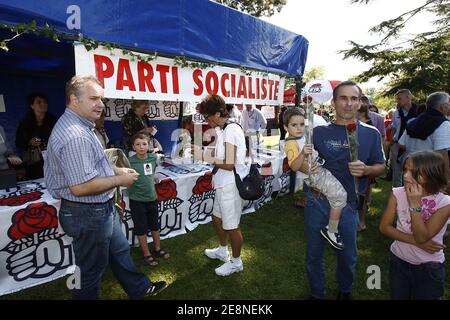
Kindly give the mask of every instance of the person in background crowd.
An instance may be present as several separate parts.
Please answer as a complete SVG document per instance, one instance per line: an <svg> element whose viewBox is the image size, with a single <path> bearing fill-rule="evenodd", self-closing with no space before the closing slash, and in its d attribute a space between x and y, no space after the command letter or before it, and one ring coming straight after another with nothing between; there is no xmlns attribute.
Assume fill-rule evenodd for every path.
<svg viewBox="0 0 450 320"><path fill-rule="evenodd" d="M373 182L374 178L369 176L366 183L359 182L358 201L358 212L359 216L358 231L366 231L366 214L369 208L371 200L371 186ZM369 105L366 101L369 101L364 95L361 100L361 104L358 110L358 120L366 124L373 126L372 119L370 116ZM377 129L378 133L379 131L378 127ZM383 128L384 130L384 123Z"/></svg>
<svg viewBox="0 0 450 320"><path fill-rule="evenodd" d="M227 104L226 107L227 111L229 115L229 120L233 122L237 123L241 125L242 121L242 114L237 107L233 104Z"/></svg>
<svg viewBox="0 0 450 320"><path fill-rule="evenodd" d="M0 170L4 170L9 169L10 165L9 164L13 166L18 166L22 164L22 162L21 158L15 155L7 140L7 138L4 130L2 126L0 126Z"/></svg>
<svg viewBox="0 0 450 320"><path fill-rule="evenodd" d="M404 173L404 187L394 188L391 194L386 208L380 223L380 231L391 239L395 240L390 247L390 289L391 299L398 300L422 300L439 299L444 295L445 277L445 260L443 238L447 222L450 217L450 196L442 193L447 184L448 164L439 153L427 151L422 151L407 156Z"/></svg>
<svg viewBox="0 0 450 320"><path fill-rule="evenodd" d="M48 100L45 94L39 93L31 93L27 99L29 109L25 117L20 123L16 132L16 138L15 142L17 147L22 151L22 158L24 161L26 172L26 179L37 179L43 177L43 162L42 151L46 150L48 140L52 130L57 120L55 116L48 112Z"/></svg>
<svg viewBox="0 0 450 320"><path fill-rule="evenodd" d="M406 127L408 120L409 120L417 116L417 106L412 100L412 96L411 92L407 89L402 89L397 91L395 95L397 103L397 109L394 113L393 118L393 127L395 130L392 140L390 162L392 168L393 174L393 187L398 187L402 186L402 175L401 156L403 153L403 151L399 149L398 141L401 137Z"/></svg>
<svg viewBox="0 0 450 320"><path fill-rule="evenodd" d="M94 132L97 137L103 148L104 149L106 149L109 142L109 139L107 135L106 131L104 127L105 112L103 109L101 116L98 120L95 121L95 125Z"/></svg>
<svg viewBox="0 0 450 320"><path fill-rule="evenodd" d="M251 104L246 104L244 109L242 112L242 127L247 138L252 138L252 136L256 136L256 147L254 143L248 145L255 149L262 141L261 136L261 131L265 129L267 125L267 121L261 111Z"/></svg>
<svg viewBox="0 0 450 320"><path fill-rule="evenodd" d="M152 283L146 275L138 271L131 256L129 243L122 230L114 200L115 187L119 186L130 187L138 178L139 174L134 169L111 166L93 131L95 121L99 119L104 108L104 91L99 80L94 77L73 76L68 82L66 88L66 102L67 108L56 124L50 137L44 166L45 180L49 192L53 198L62 200L58 214L59 222L65 233L73 239L72 244L76 264L81 278L79 287L72 290L73 299L98 299L102 276L109 263L114 275L130 298L137 299L160 292L167 284L163 281Z"/></svg>
<svg viewBox="0 0 450 320"><path fill-rule="evenodd" d="M213 175L213 187L215 191L215 199L212 213L212 217L219 243L218 247L211 249L205 249L204 254L209 258L224 261L222 265L215 269L215 273L220 276L226 276L243 271L243 263L241 259L241 253L243 238L240 227L240 220L242 213L243 201L238 191L233 170L242 178L248 174L249 168L245 163L246 153L244 132L238 125L228 122L228 114L223 98L217 95L207 95L200 104L200 112L211 127L215 129L217 134L217 139L215 155L204 157L202 149L194 145L194 159L201 160L214 164ZM231 241L232 255L230 260L228 248L228 237Z"/></svg>
<svg viewBox="0 0 450 320"><path fill-rule="evenodd" d="M163 152L161 144L154 137L157 131L156 126L150 125L149 117L146 114L149 109L149 101L145 100L134 100L132 104L132 108L128 112L121 120L123 130L124 142L128 152L134 154L132 145L130 140L133 135L137 133L143 133L148 135L150 139L150 152Z"/></svg>
<svg viewBox="0 0 450 320"><path fill-rule="evenodd" d="M280 131L280 140L279 145L280 151L282 151L284 150L284 146L286 134L286 131L284 127L284 122L283 118L284 114L287 109L287 107L286 106L282 106L280 110L280 112L278 116L278 127Z"/></svg>
<svg viewBox="0 0 450 320"><path fill-rule="evenodd" d="M408 123L405 131L398 142L399 146L405 149L406 154L410 154L419 151L429 150L441 153L447 163L449 162L448 155L448 150L450 150L450 122L446 119L445 114L449 105L449 95L445 92L436 92L428 95L426 102L426 111L419 115L417 118L413 119Z"/></svg>
<svg viewBox="0 0 450 320"><path fill-rule="evenodd" d="M386 181L392 181L392 167L390 163L391 161L391 153L392 137L395 132L395 129L393 128L392 121L393 115L395 111L394 109L390 109L387 113L386 116L385 123L384 121L386 135L386 139L384 145L384 150L386 157L386 165L388 169L385 176L384 176L380 178Z"/></svg>
<svg viewBox="0 0 450 320"><path fill-rule="evenodd" d="M369 114L369 111L367 103L366 105L362 100L360 107L358 108L358 112L357 116L359 121L364 122L365 124L373 126L373 123Z"/></svg>
<svg viewBox="0 0 450 320"><path fill-rule="evenodd" d="M365 183L367 176L377 176L384 172L385 166L385 159L383 154L380 133L373 127L358 122L359 161L350 162L350 151L348 145L346 125L356 122L356 116L360 103L362 92L359 86L351 81L345 81L338 84L333 91L332 105L336 112L336 121L327 125L314 128L313 137L313 143L321 158L325 159L324 167L330 171L341 183L347 192L347 204L343 210L338 227L344 243L344 249L337 252L337 263L336 276L339 289L337 299L350 299L355 276L355 271L357 256L357 247L356 243L357 235L358 215L356 209L356 193L354 181L354 177L357 177L360 183ZM307 199L304 213L305 219L306 251L306 268L310 289L310 299L324 299L326 292L324 265L324 240L319 232L328 222L330 205L326 198L320 196L310 189L306 191ZM304 164L300 170L307 174L309 170L308 165ZM313 174L317 169L317 165L311 168Z"/></svg>

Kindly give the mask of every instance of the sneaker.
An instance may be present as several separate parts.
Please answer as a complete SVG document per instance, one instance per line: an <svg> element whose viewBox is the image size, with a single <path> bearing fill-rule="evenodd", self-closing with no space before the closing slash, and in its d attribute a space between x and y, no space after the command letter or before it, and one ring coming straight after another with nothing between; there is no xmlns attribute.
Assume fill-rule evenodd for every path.
<svg viewBox="0 0 450 320"><path fill-rule="evenodd" d="M220 251L220 247L216 247L218 248L210 249L206 249L204 250L204 254L211 259L218 259L224 262L228 262L230 259L229 251L227 250L226 249L225 254L221 249Z"/></svg>
<svg viewBox="0 0 450 320"><path fill-rule="evenodd" d="M153 282L147 290L145 295L149 295L154 296L161 292L162 290L166 288L167 285L165 281L160 281L156 282Z"/></svg>
<svg viewBox="0 0 450 320"><path fill-rule="evenodd" d="M227 276L232 274L235 273L243 271L243 264L238 264L234 263L230 260L231 261L226 262L221 266L215 269L216 274L220 276Z"/></svg>
<svg viewBox="0 0 450 320"><path fill-rule="evenodd" d="M338 250L342 250L344 247L340 234L338 232L334 233L328 231L328 226L320 230L320 232L325 239L336 249Z"/></svg>

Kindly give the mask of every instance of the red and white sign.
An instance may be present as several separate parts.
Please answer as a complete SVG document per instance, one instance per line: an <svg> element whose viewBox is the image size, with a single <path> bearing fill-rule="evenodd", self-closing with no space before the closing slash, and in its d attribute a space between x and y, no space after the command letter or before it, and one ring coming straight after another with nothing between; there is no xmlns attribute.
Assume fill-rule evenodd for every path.
<svg viewBox="0 0 450 320"><path fill-rule="evenodd" d="M262 106L261 109L261 111L265 119L274 119L275 117L275 108L272 106Z"/></svg>
<svg viewBox="0 0 450 320"><path fill-rule="evenodd" d="M312 101L318 103L324 103L331 99L333 95L333 89L341 82L336 80L312 80L306 84L304 90L306 95L312 97Z"/></svg>
<svg viewBox="0 0 450 320"><path fill-rule="evenodd" d="M149 62L131 60L131 57L123 55L121 50L115 49L111 51L103 49L98 49L87 51L83 45L75 45L75 60L76 74L83 76L95 75L103 84L105 91L105 97L112 98L181 101L199 101L208 94L217 94L222 96L227 103L278 105L283 103L284 78L273 74L263 74L259 72L243 73L238 69L226 67L217 67L202 69L182 68L174 63L173 59L159 57ZM144 54L134 53L144 56Z"/></svg>

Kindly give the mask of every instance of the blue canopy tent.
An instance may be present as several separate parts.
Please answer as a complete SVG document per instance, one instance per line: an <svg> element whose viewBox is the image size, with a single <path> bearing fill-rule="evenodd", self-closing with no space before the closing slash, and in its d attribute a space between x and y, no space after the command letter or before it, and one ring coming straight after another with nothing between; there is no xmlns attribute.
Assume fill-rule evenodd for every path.
<svg viewBox="0 0 450 320"><path fill-rule="evenodd" d="M0 24L14 25L36 21L38 28L47 24L58 32L73 36L74 41L78 34L100 41L116 43L131 50L142 52L156 52L167 57L184 56L189 59L214 62L221 65L245 67L288 76L299 76L303 74L307 56L308 42L304 37L211 1L201 0L170 0L166 1L150 0L145 1L133 0L122 1L92 0L50 0L46 1L24 0L15 2L0 0ZM5 128L9 141L13 142L18 123L27 110L26 99L27 94L34 91L45 92L49 98L49 111L58 116L64 112L64 83L75 73L74 52L71 40L54 41L50 38L28 34L23 34L8 42L9 51L0 50L0 92L3 96L7 112L0 112L0 124ZM157 136L166 150L171 150L171 142L166 138L178 125L178 121L163 121L156 124L159 130ZM120 141L122 135L119 123L107 123L107 129L112 141ZM67 22L74 18L72 8L79 9L80 29L69 30ZM15 34L7 28L0 28L0 41L12 38Z"/></svg>

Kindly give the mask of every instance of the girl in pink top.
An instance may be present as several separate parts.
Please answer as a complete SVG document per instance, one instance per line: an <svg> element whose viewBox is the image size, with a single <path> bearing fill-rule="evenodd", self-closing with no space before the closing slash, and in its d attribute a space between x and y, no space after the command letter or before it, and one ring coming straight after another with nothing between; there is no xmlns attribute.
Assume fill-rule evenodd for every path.
<svg viewBox="0 0 450 320"><path fill-rule="evenodd" d="M404 176L404 187L394 188L380 224L380 232L395 240L391 246L390 273L390 282L391 298L396 300L417 299L421 300L430 299L439 299L444 294L444 264L445 260L443 238L450 215L450 197L440 192L446 188L448 181L448 165L440 154L432 151L423 151L410 154L405 163Z"/></svg>

